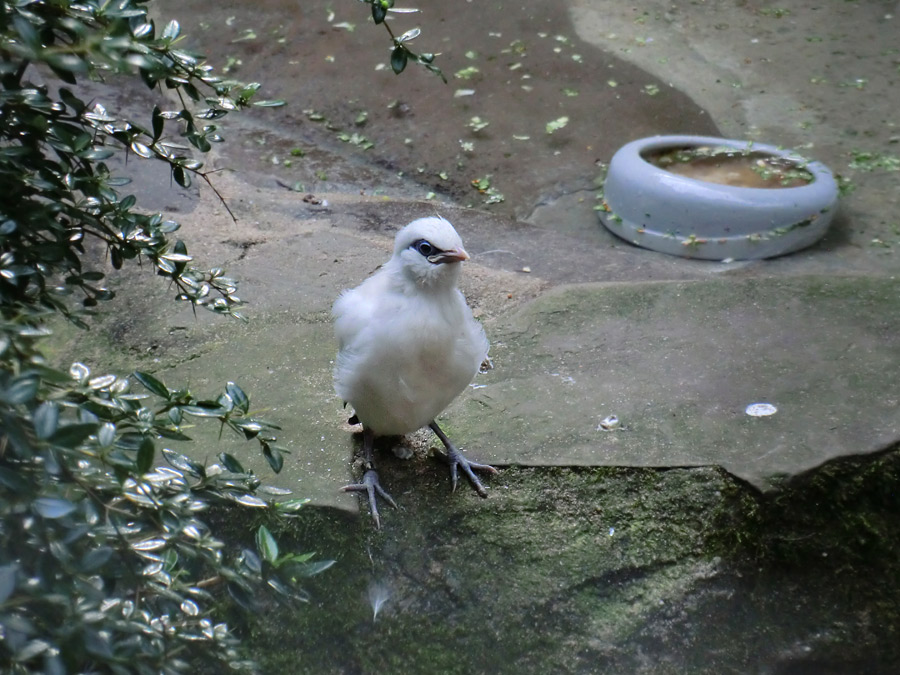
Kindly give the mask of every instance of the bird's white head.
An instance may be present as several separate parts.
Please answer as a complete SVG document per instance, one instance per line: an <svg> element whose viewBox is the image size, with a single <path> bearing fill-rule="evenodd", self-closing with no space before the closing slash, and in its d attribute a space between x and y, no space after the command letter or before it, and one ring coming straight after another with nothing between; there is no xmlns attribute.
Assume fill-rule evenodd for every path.
<svg viewBox="0 0 900 675"><path fill-rule="evenodd" d="M462 240L450 222L440 217L428 217L413 221L399 231L396 236L393 256L391 262L399 268L405 276L419 287L431 287L454 286L459 274L459 263L470 258L463 247Z"/></svg>

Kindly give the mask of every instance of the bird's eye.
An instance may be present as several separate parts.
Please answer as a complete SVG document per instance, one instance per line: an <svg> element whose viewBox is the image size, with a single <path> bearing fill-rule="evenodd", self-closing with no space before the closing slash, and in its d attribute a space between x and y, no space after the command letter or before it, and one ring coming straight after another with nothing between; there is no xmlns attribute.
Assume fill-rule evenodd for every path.
<svg viewBox="0 0 900 675"><path fill-rule="evenodd" d="M426 258L433 255L438 252L438 249L426 240L419 240L412 245L412 246L416 251Z"/></svg>

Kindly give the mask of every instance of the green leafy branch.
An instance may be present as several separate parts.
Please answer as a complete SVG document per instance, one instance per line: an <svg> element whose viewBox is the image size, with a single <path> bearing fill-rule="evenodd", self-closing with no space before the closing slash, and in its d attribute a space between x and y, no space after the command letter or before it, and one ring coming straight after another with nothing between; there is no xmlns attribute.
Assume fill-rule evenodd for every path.
<svg viewBox="0 0 900 675"><path fill-rule="evenodd" d="M163 445L189 441L194 423L210 420L256 442L273 470L280 471L287 451L276 443L276 426L251 414L249 397L233 382L211 399L169 387L149 373L95 375L80 362L63 371L51 366L41 350L41 339L50 334L49 319L60 313L81 328L100 302L114 299L103 273L84 260L92 244L101 244L115 270L132 261L146 261L177 288L177 298L214 312L238 316L237 283L218 268L196 269L184 243L172 237L180 225L158 214L139 212L136 197L122 192L130 179L113 175L107 160L120 155L164 161L178 185L189 186L192 176L210 180L194 153L206 153L221 137L215 123L225 115L248 106L260 86L219 79L201 56L179 49L180 27L170 21L159 35L141 0L86 0L82 2L21 0L0 6L0 226L0 562L0 671L16 673L97 670L120 673L186 672L197 667L252 671L228 625L218 619L224 591L238 602L251 607L267 588L288 598L304 598L297 575L279 567L265 577L260 574L261 551L248 549L231 553L202 515L217 505L251 507L269 514L294 515L304 500L270 501L256 495L261 481L230 454L220 451L214 464L199 463ZM112 116L98 101L85 102L73 92L83 78L104 80L120 74L138 74L148 86L172 91L180 104L154 108L146 125Z"/></svg>
<svg viewBox="0 0 900 675"><path fill-rule="evenodd" d="M5 496L0 502L0 559L9 562L0 568L0 620L5 638L0 647L0 662L15 672L63 672L64 662L79 658L65 645L76 645L83 660L105 663L114 672L186 671L194 659L203 657L205 666L217 661L234 670L252 670L252 665L241 658L236 640L226 623L211 620L210 609L216 602L213 588L222 585L239 604L254 609L263 589L272 589L285 598L306 599L296 582L330 567L331 561L313 561L311 554L275 554L277 543L270 534L257 550L244 549L231 556L200 515L216 504L236 504L292 516L306 500L266 501L254 494L261 481L229 453L219 453L218 462L205 466L169 448L160 449L165 464L155 467L158 440L189 441L187 418L211 418L250 439L258 439L272 465L280 467L283 450L274 445L273 425L250 415L250 398L232 382L216 399L198 399L185 390L173 391L154 376L140 371L125 379L111 374L94 375L80 362L62 373L35 360L16 374L0 368L0 482ZM273 562L263 575L261 561ZM134 391L133 378L146 391ZM20 335L20 343L37 337Z"/></svg>
<svg viewBox="0 0 900 675"><path fill-rule="evenodd" d="M403 72L410 61L417 63L441 78L446 85L447 80L441 69L433 63L436 57L435 53L415 53L409 47L409 43L416 39L421 33L420 28L414 28L397 37L386 20L388 13L416 13L418 9L404 9L394 8L394 0L359 0L371 6L372 15L375 25L383 24L391 37L392 45L390 63L395 75Z"/></svg>
<svg viewBox="0 0 900 675"><path fill-rule="evenodd" d="M236 284L217 269L206 270L195 268L183 242L168 239L180 226L158 214L137 213L134 195L121 196L119 190L130 182L129 178L113 176L105 162L123 148L126 154L165 161L175 182L187 188L193 175L201 178L221 197L193 152L209 153L211 144L223 140L215 121L248 106L261 85L221 79L199 54L179 49L180 25L171 20L159 35L145 8L130 0L103 3L92 0L77 5L69 2L4 4L0 20L7 32L0 49L0 189L16 198L0 206L0 277L8 286L0 290L0 299L48 305L83 326L79 311L68 307L64 299L77 291L86 309L113 297L113 292L95 284L103 279L102 272L81 269L85 238L103 241L114 268L119 269L125 260L145 257L178 288L177 298L218 313L235 315L242 304L236 294ZM64 82L73 86L81 76L99 80L116 73L137 72L148 86L174 91L181 105L170 111L154 107L148 126L113 117L100 102L86 103L64 86L53 97L48 86L27 80L31 64L44 64ZM64 274L64 284L51 288L41 284L46 271ZM281 101L257 101L252 105L279 106Z"/></svg>

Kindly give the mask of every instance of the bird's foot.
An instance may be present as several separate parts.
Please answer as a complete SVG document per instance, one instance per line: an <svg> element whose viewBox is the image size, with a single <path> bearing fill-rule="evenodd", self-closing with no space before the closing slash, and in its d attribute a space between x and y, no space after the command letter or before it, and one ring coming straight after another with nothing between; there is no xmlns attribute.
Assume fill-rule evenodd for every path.
<svg viewBox="0 0 900 675"><path fill-rule="evenodd" d="M355 491L367 493L371 513L377 528L381 529L381 524L376 501L376 496L380 496L392 506L398 508L392 497L381 487L377 472L373 469L368 469L365 472L361 483L347 485L341 488L342 491Z"/></svg>
<svg viewBox="0 0 900 675"><path fill-rule="evenodd" d="M455 447L449 446L446 460L450 466L451 479L452 485L452 491L456 491L458 480L458 470L461 469L478 494L483 498L488 497L487 492L479 477L475 474L474 470L483 471L492 474L497 474L500 472L493 466L469 460Z"/></svg>

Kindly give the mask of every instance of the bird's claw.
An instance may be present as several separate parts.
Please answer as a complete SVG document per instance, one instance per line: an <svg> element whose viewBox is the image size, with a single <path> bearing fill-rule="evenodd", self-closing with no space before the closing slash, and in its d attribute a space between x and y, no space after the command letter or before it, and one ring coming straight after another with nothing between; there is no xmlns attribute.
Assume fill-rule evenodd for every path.
<svg viewBox="0 0 900 675"><path fill-rule="evenodd" d="M491 474L497 474L500 472L493 466L468 460L460 451L455 448L449 448L448 453L447 460L450 466L451 479L452 485L452 491L456 491L458 483L458 466L465 473L469 481L478 494L483 498L488 497L487 492L474 470L484 471Z"/></svg>
<svg viewBox="0 0 900 675"><path fill-rule="evenodd" d="M346 485L341 488L342 491L353 491L366 492L370 506L370 510L376 525L376 528L381 529L381 524L376 501L376 495L381 497L392 506L396 509L397 505L391 496L381 487L377 472L373 469L370 469L365 472L361 483Z"/></svg>

